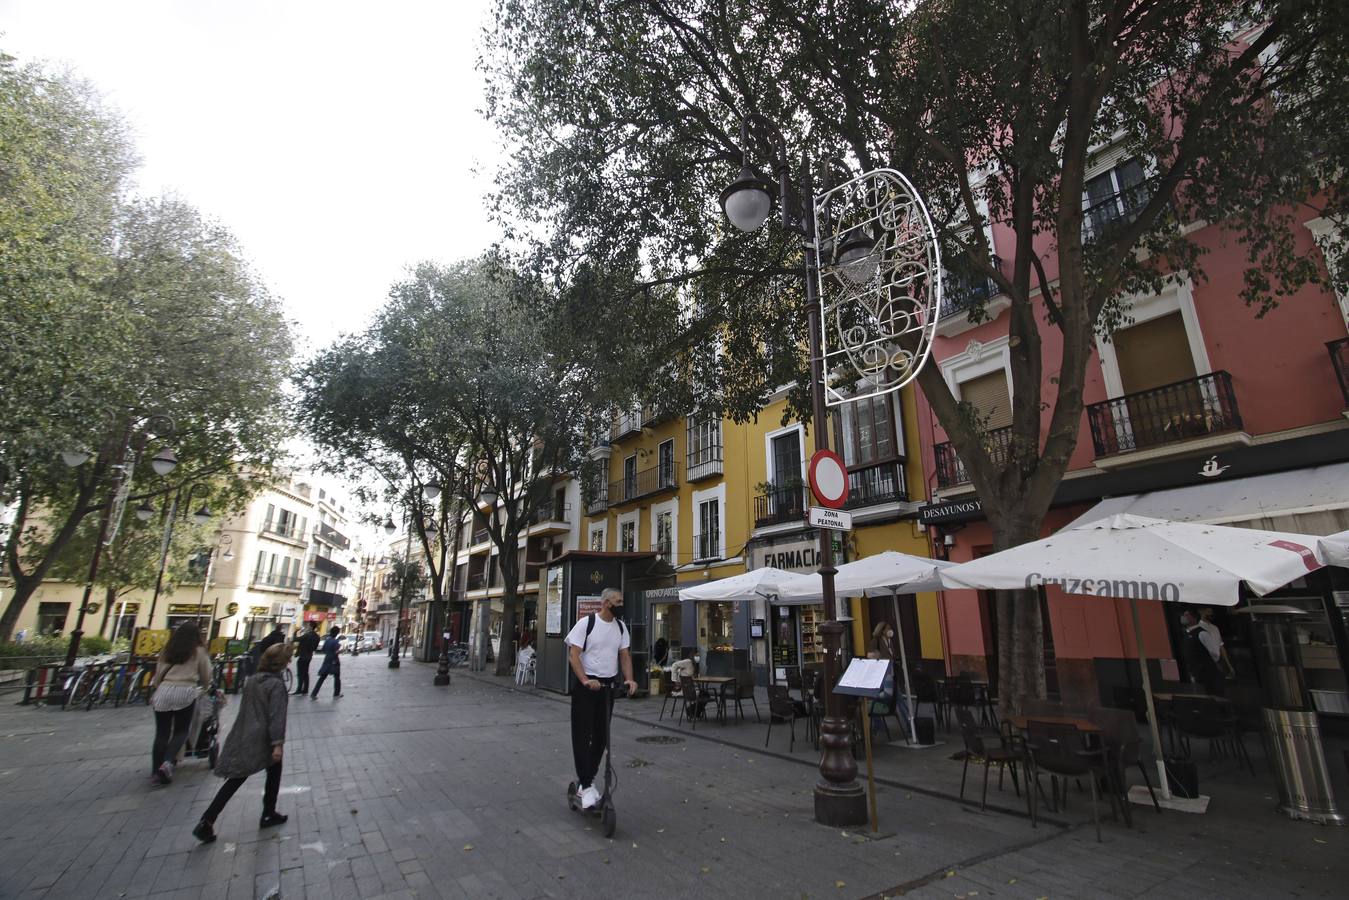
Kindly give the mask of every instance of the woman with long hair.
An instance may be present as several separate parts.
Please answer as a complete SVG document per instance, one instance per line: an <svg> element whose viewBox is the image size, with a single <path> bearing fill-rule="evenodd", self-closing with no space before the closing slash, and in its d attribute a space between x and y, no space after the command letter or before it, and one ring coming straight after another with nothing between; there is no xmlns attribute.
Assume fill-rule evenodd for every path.
<svg viewBox="0 0 1349 900"><path fill-rule="evenodd" d="M151 785L169 784L172 780L174 762L187 739L196 700L211 684L211 663L206 650L202 645L201 632L194 623L184 623L175 629L159 657L153 682L154 691L151 703L155 715L156 731L152 749L152 766Z"/></svg>
<svg viewBox="0 0 1349 900"><path fill-rule="evenodd" d="M238 713L216 765L215 774L226 779L193 831L193 835L205 844L215 840L214 823L230 799L249 776L259 771L266 771L262 815L258 827L263 828L284 824L288 817L277 812L276 807L280 784L287 715L288 692L281 675L291 660L292 644L278 644L270 647L262 654L257 673L245 682Z"/></svg>

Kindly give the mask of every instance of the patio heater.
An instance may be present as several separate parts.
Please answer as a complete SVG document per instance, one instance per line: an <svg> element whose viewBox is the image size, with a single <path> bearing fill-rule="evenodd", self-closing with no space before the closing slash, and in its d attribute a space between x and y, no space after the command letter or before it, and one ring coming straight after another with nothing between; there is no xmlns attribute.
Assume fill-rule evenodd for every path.
<svg viewBox="0 0 1349 900"><path fill-rule="evenodd" d="M1307 617L1307 612L1292 605L1251 605L1237 612L1250 616L1252 641L1264 695L1263 718L1266 749L1278 781L1279 800L1278 811L1291 818L1325 824L1344 825L1344 817L1337 810L1323 748L1317 715L1307 690L1297 633L1299 621Z"/></svg>

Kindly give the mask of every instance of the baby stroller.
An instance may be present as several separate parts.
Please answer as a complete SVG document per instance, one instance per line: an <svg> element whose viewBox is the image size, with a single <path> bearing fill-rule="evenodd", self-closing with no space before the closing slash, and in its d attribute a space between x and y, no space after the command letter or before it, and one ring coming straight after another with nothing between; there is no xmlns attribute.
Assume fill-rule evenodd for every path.
<svg viewBox="0 0 1349 900"><path fill-rule="evenodd" d="M183 752L184 758L207 759L210 768L214 769L217 761L219 746L220 712L224 704L224 696L222 691L214 686L211 690L197 699L192 723L189 729L189 737Z"/></svg>

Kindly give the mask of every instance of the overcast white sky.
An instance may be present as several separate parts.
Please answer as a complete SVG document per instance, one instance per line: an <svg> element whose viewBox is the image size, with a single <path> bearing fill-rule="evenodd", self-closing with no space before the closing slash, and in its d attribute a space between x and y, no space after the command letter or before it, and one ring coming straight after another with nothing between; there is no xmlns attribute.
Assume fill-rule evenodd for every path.
<svg viewBox="0 0 1349 900"><path fill-rule="evenodd" d="M408 265L424 259L449 261L482 252L497 235L484 212L482 197L495 162L493 133L480 116L482 81L474 66L490 0L359 3L304 0L0 0L0 48L24 62L41 59L68 65L96 85L131 124L143 163L138 180L145 194L174 193L233 231L257 270L298 321L300 345L305 354L364 324Z"/></svg>

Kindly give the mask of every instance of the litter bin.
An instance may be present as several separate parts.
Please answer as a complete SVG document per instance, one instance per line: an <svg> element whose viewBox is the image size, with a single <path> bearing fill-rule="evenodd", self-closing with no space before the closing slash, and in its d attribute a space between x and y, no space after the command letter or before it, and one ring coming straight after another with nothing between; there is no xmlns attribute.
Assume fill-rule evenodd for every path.
<svg viewBox="0 0 1349 900"><path fill-rule="evenodd" d="M1302 609L1287 605L1253 605L1239 612L1251 615L1253 644L1264 690L1264 738L1267 754L1278 780L1279 812L1291 818L1325 824L1344 824L1344 818L1337 810L1323 748L1317 715L1306 686L1297 634L1297 622L1308 614Z"/></svg>

